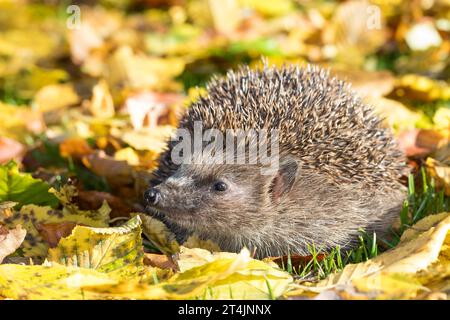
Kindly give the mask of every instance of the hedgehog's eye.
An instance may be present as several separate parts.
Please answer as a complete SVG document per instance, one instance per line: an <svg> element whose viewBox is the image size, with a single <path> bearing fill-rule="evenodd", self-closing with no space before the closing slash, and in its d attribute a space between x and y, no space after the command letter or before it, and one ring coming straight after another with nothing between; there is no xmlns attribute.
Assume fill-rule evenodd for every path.
<svg viewBox="0 0 450 320"><path fill-rule="evenodd" d="M214 183L214 190L217 191L221 192L226 191L228 187L227 184L221 181L219 181Z"/></svg>

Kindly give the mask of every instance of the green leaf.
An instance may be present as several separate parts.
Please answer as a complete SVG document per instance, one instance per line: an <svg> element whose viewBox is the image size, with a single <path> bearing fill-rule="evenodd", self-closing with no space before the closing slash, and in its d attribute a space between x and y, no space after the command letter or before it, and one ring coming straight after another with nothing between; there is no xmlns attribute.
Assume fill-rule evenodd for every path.
<svg viewBox="0 0 450 320"><path fill-rule="evenodd" d="M9 162L8 164L0 166L0 202L7 201L12 201L17 202L19 207L20 207L26 204L47 205L55 207L59 204L58 199L53 195L48 192L50 187L49 184L39 179L32 178L31 174L19 172L17 164L13 162Z"/></svg>

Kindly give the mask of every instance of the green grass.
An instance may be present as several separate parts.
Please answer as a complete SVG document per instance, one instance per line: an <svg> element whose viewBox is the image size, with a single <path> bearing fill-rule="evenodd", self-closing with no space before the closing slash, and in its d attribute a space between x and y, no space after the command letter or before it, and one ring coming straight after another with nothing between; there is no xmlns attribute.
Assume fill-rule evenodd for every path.
<svg viewBox="0 0 450 320"><path fill-rule="evenodd" d="M408 194L400 214L400 227L396 230L392 229L389 239L378 239L375 233L371 235L361 230L358 238L359 242L357 247L348 251L342 250L338 247L328 252L325 251L312 245L308 247L311 258L305 265L301 265L296 268L292 264L291 255L287 256L287 265L281 267L290 273L296 278L313 281L322 279L333 273L341 271L347 264L364 262L376 256L380 253L397 245L403 232L421 219L429 215L447 211L450 209L450 197L446 197L443 190L437 190L434 180L427 175L425 168L422 168L416 176L410 174L408 178Z"/></svg>

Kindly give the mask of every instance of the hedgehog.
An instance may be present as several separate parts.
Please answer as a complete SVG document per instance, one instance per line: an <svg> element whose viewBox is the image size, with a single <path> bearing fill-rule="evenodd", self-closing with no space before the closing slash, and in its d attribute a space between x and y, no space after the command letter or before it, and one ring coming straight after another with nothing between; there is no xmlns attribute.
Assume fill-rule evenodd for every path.
<svg viewBox="0 0 450 320"><path fill-rule="evenodd" d="M350 249L357 245L361 230L383 236L400 212L405 196L405 188L400 181L406 172L406 162L391 133L371 107L363 102L346 82L331 76L329 71L315 65L271 67L265 65L254 70L245 65L222 76L215 76L206 87L206 93L188 107L181 118L177 132L184 132L183 139L171 139L165 152L161 154L158 167L148 189L144 193L147 212L162 221L176 234L179 242L193 234L205 240L210 239L225 251L238 252L244 247L253 251L256 257L277 256L292 254L306 255L312 245L325 252L335 248ZM227 161L211 161L225 146L224 139L215 138L195 144L195 125L201 124L203 131L210 129L231 136L234 144L248 150L259 142L253 134L240 139L232 132L265 132L277 138L269 154L278 160L277 165L269 170L259 154L252 158L234 149L227 153ZM214 152L195 152L193 145L213 148ZM180 142L190 142L180 151ZM177 153L183 160L173 161Z"/></svg>

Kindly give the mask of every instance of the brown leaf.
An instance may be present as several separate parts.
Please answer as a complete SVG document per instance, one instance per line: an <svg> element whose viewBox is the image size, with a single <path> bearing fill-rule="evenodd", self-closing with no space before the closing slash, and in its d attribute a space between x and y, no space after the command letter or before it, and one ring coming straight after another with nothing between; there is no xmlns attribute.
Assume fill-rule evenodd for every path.
<svg viewBox="0 0 450 320"><path fill-rule="evenodd" d="M70 138L65 140L60 144L59 148L61 156L66 157L71 157L77 159L81 159L82 157L93 153L94 151L90 146L84 139L75 137L76 138Z"/></svg>
<svg viewBox="0 0 450 320"><path fill-rule="evenodd" d="M162 254L145 253L144 258L144 264L147 265L163 269L169 269L176 270L176 265L170 257L166 255Z"/></svg>
<svg viewBox="0 0 450 320"><path fill-rule="evenodd" d="M71 234L72 230L77 224L73 222L64 222L60 223L36 224L35 226L39 233L42 237L48 244L52 248L56 247L61 238L65 237Z"/></svg>
<svg viewBox="0 0 450 320"><path fill-rule="evenodd" d="M120 217L130 217L129 213L133 212L133 208L122 200L122 199L113 195L109 193L97 191L79 191L77 196L73 199L78 205L80 209L85 210L95 210L99 209L102 205L104 200L106 200L111 209L110 216L111 218Z"/></svg>
<svg viewBox="0 0 450 320"><path fill-rule="evenodd" d="M126 185L133 182L133 170L131 166L125 161L119 161L107 155L102 150L97 152L83 157L83 161L84 165L96 174L100 176L105 177L111 185L116 186Z"/></svg>
<svg viewBox="0 0 450 320"><path fill-rule="evenodd" d="M422 157L434 151L440 144L443 138L441 134L433 130L418 129L415 129L402 132L398 135L397 139L400 149L404 151L407 156L412 157Z"/></svg>
<svg viewBox="0 0 450 320"><path fill-rule="evenodd" d="M17 225L15 229L10 230L4 226L0 225L0 263L2 263L3 259L7 256L15 252L20 246L25 238L26 234L26 230L22 229L21 225Z"/></svg>

